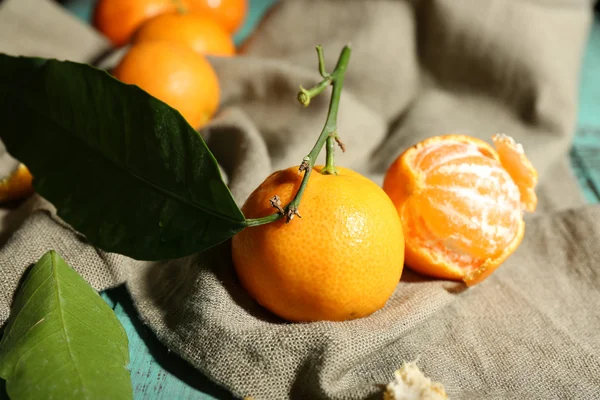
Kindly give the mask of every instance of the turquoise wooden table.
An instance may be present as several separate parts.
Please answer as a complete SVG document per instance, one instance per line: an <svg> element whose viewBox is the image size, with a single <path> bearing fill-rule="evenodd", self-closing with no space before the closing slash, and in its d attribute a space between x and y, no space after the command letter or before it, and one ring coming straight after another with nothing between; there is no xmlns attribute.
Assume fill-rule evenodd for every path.
<svg viewBox="0 0 600 400"><path fill-rule="evenodd" d="M584 58L580 85L577 130L571 153L571 159L573 167L588 201L592 203L600 202L600 7L597 7L596 17L588 41Z"/></svg>

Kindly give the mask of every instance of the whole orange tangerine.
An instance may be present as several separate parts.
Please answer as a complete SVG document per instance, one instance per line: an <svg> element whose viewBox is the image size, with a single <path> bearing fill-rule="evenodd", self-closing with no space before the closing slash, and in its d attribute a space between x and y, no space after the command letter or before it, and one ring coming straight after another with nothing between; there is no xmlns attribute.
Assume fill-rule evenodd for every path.
<svg viewBox="0 0 600 400"><path fill-rule="evenodd" d="M10 175L0 180L0 203L24 199L34 193L32 182L33 178L29 170L25 165L21 163L17 167Z"/></svg>
<svg viewBox="0 0 600 400"><path fill-rule="evenodd" d="M232 238L232 255L237 274L242 284L253 298L277 315L289 321L346 320L366 316L383 307L396 288L403 270L404 244L401 222L391 201L379 186L356 172L338 166L339 175L325 175L321 173L322 167L314 167L301 201L299 211L302 216L287 223L283 220L243 230ZM247 218L266 217L274 212L269 199L278 194L284 206L292 200L302 180L302 175L296 167L274 172L249 196L241 210Z"/></svg>
<svg viewBox="0 0 600 400"><path fill-rule="evenodd" d="M192 127L197 129L206 124L218 109L220 98L219 82L216 73L208 61L189 47L175 43L160 41L150 41L134 44L113 71L114 76L125 83L134 84L179 111Z"/></svg>
<svg viewBox="0 0 600 400"><path fill-rule="evenodd" d="M176 0L99 0L95 7L93 15L93 25L112 42L113 45L118 47L127 44L134 33L143 22L159 14L177 12L179 4Z"/></svg>
<svg viewBox="0 0 600 400"><path fill-rule="evenodd" d="M467 285L473 285L482 281L512 254L521 242L524 232L523 210L534 211L537 203L534 189L537 182L537 173L525 155L523 149L510 138L504 135L493 136L498 152L484 141L464 135L445 135L427 139L408 149L389 167L384 180L383 188L393 201L402 220L405 236L407 266L426 275L453 280L464 280Z"/></svg>
<svg viewBox="0 0 600 400"><path fill-rule="evenodd" d="M175 42L191 47L197 52L203 55L222 56L231 56L235 54L235 45L229 33L218 23L206 16L198 14L188 13L177 13L173 14L163 14L150 19L141 26L134 36L133 43L161 40Z"/></svg>
<svg viewBox="0 0 600 400"><path fill-rule="evenodd" d="M246 0L187 0L186 3L189 11L202 13L207 15L222 25L228 32L233 33L239 29L243 23L247 14L248 5Z"/></svg>

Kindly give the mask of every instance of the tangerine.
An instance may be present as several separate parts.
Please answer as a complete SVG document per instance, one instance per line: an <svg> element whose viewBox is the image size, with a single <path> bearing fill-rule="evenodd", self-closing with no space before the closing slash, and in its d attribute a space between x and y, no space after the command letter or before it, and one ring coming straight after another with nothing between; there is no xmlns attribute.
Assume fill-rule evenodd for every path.
<svg viewBox="0 0 600 400"><path fill-rule="evenodd" d="M14 172L0 181L0 203L23 199L33 194L34 190L32 186L32 182L33 178L28 168L24 164L20 163Z"/></svg>
<svg viewBox="0 0 600 400"><path fill-rule="evenodd" d="M134 36L133 42L138 43L146 41L161 40L176 42L190 47L200 54L204 55L221 56L233 56L235 53L235 45L230 35L221 25L205 15L186 13L176 13L174 14L163 14L155 17L142 24Z"/></svg>
<svg viewBox="0 0 600 400"><path fill-rule="evenodd" d="M129 84L134 84L179 111L192 127L197 129L206 124L218 109L220 98L220 90L217 75L209 62L191 48L175 43L160 41L150 41L134 44L112 72L117 79Z"/></svg>
<svg viewBox="0 0 600 400"><path fill-rule="evenodd" d="M232 238L232 255L235 269L243 287L263 306L288 321L345 320L366 316L383 307L396 288L403 270L404 246L402 227L394 206L383 190L372 181L349 169L337 167L339 175L327 175L320 173L323 167L315 166L301 200L300 211L303 218L297 218L288 224L283 220L255 227L248 227ZM247 218L260 218L274 213L269 199L278 194L283 204L288 204L296 194L302 179L297 166L272 173L249 197L241 209Z"/></svg>
<svg viewBox="0 0 600 400"><path fill-rule="evenodd" d="M112 42L113 45L118 47L127 44L134 33L143 22L157 15L165 13L175 13L180 5L178 1L172 0L99 0L95 7L93 15L93 25Z"/></svg>
<svg viewBox="0 0 600 400"><path fill-rule="evenodd" d="M410 148L400 155L389 168L384 179L383 188L395 204L404 228L407 266L426 275L447 279L462 280L469 286L481 282L514 252L522 240L525 227L523 211L535 211L537 200L534 190L537 180L537 173L525 155L521 147L504 134L492 137L498 152L484 141L463 135L445 135L427 139Z"/></svg>
<svg viewBox="0 0 600 400"><path fill-rule="evenodd" d="M248 7L247 0L187 0L188 10L204 14L215 20L223 26L228 32L233 33L239 29L244 21L246 16Z"/></svg>

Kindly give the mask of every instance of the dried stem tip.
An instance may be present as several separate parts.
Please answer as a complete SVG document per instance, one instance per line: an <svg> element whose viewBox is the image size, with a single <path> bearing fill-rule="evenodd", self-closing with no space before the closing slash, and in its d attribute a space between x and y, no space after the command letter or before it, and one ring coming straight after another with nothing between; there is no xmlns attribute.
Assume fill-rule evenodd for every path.
<svg viewBox="0 0 600 400"><path fill-rule="evenodd" d="M277 195L275 195L270 201L272 207L277 209L280 214L285 215L284 209L280 206L282 205L280 197Z"/></svg>
<svg viewBox="0 0 600 400"><path fill-rule="evenodd" d="M290 206L287 211L286 218L286 223L289 223L294 217L295 216L299 216L297 217L302 218L300 214L298 212L298 208L294 206Z"/></svg>
<svg viewBox="0 0 600 400"><path fill-rule="evenodd" d="M299 167L299 172L307 171L310 170L310 164L309 160L305 158L302 162Z"/></svg>
<svg viewBox="0 0 600 400"><path fill-rule="evenodd" d="M338 145L342 151L343 152L347 151L346 150L346 147L344 143L342 141L339 136L336 135L335 138L335 140Z"/></svg>

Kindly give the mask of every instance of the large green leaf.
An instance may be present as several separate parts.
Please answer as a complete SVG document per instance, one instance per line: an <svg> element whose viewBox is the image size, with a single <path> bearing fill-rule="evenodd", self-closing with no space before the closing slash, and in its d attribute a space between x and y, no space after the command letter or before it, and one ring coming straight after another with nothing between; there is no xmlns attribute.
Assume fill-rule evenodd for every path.
<svg viewBox="0 0 600 400"><path fill-rule="evenodd" d="M17 295L0 345L0 376L6 380L6 390L12 400L67 399L132 399L132 388L130 375L126 367L129 361L127 335L113 312L95 290L54 251L49 251L35 265L28 274Z"/></svg>
<svg viewBox="0 0 600 400"><path fill-rule="evenodd" d="M124 254L134 258L151 260L176 258L204 250L229 238L244 227L244 218L223 181L215 159L200 136L178 112L135 86L122 83L105 72L84 64L36 58L14 57L0 54L0 135L10 153L29 167L34 177L34 189L57 207L59 216L88 238L90 242L105 250Z"/></svg>

